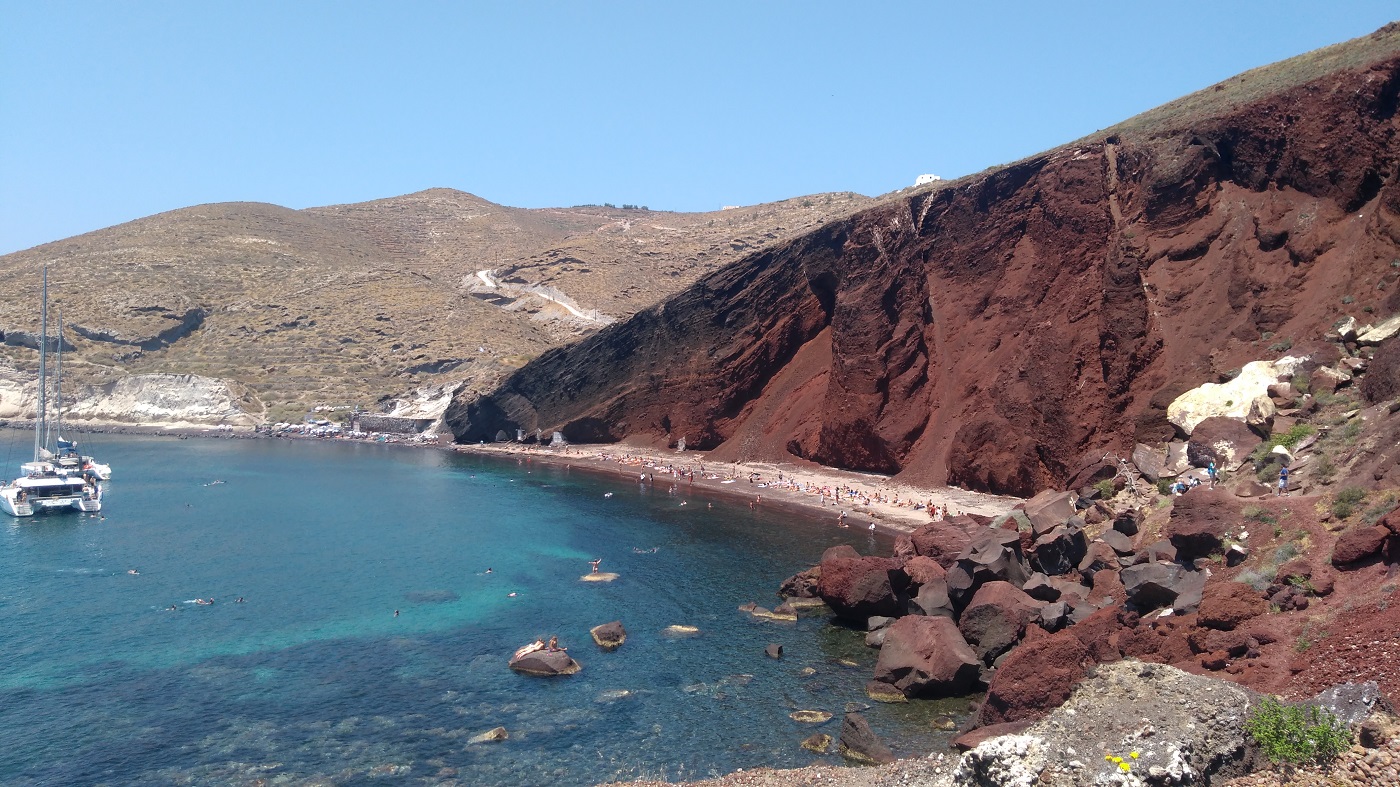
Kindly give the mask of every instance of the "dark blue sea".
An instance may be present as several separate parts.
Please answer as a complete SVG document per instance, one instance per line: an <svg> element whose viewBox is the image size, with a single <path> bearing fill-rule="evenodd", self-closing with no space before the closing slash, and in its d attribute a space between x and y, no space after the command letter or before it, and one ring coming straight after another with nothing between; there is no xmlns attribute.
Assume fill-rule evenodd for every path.
<svg viewBox="0 0 1400 787"><path fill-rule="evenodd" d="M887 539L744 504L567 468L367 444L94 435L84 447L114 467L101 517L70 514L0 521L0 778L5 785L184 784L362 784L583 785L630 778L693 779L756 766L797 766L831 758L801 750L798 743L816 731L836 735L846 703L869 703L862 690L876 658L862 636L815 616L791 624L756 620L736 609L747 600L771 607L780 580L814 562L826 547L852 539L861 552L888 552ZM965 711L963 701L871 707L866 718L903 755L928 753L947 739L929 723L938 713ZM552 679L520 677L505 667L515 647L555 634L584 667L576 676ZM617 618L630 632L625 646L610 654L593 646L587 629ZM31 451L25 432L2 431L0 449L7 477ZM580 582L593 557L621 577L610 585ZM832 722L800 725L787 715L798 708L831 711ZM470 737L500 725L510 732L504 743L470 744ZM662 633L673 624L698 626L700 634L679 639ZM770 641L786 647L783 660L764 658Z"/></svg>

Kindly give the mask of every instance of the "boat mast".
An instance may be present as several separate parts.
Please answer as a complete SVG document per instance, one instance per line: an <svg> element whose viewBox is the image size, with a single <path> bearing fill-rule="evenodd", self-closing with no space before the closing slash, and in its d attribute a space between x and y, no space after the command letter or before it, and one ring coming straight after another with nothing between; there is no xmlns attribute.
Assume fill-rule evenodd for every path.
<svg viewBox="0 0 1400 787"><path fill-rule="evenodd" d="M61 389L62 375L63 318L61 307L58 316L58 337L56 347L57 360L56 369L55 396L55 413L53 434L57 440L62 440L61 421L63 402Z"/></svg>
<svg viewBox="0 0 1400 787"><path fill-rule="evenodd" d="M34 456L34 461L39 461L45 439L47 395L46 379L48 338L47 333L47 264L43 270L41 298L41 327L40 358Z"/></svg>

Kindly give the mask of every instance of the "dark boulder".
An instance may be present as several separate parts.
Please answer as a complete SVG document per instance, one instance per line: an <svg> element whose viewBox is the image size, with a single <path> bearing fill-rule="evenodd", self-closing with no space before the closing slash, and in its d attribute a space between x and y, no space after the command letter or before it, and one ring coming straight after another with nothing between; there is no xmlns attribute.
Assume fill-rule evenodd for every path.
<svg viewBox="0 0 1400 787"><path fill-rule="evenodd" d="M1140 510L1135 509L1118 514L1113 520L1112 529L1129 537L1136 536L1140 528L1142 517Z"/></svg>
<svg viewBox="0 0 1400 787"><path fill-rule="evenodd" d="M952 620L945 617L908 616L899 619L885 630L885 639L874 673L875 680L895 687L908 697L922 696L931 697L961 696L972 690L979 677L979 660Z"/></svg>
<svg viewBox="0 0 1400 787"><path fill-rule="evenodd" d="M980 586L989 582L1004 581L1019 587L1024 584L1030 572L1022 553L1019 533L997 528L985 527L974 534L966 549L959 555L955 564L948 572L947 581L950 596L955 604L965 605Z"/></svg>
<svg viewBox="0 0 1400 787"><path fill-rule="evenodd" d="M892 762L896 759L893 753L873 732L864 718L860 714L848 713L844 717L838 743L838 750L842 757L854 762L871 765L878 765Z"/></svg>
<svg viewBox="0 0 1400 787"><path fill-rule="evenodd" d="M781 659L784 653L784 649L781 644L771 643L765 647L765 655L769 658L777 660L777 659Z"/></svg>
<svg viewBox="0 0 1400 787"><path fill-rule="evenodd" d="M509 668L524 675L546 677L575 674L582 667L563 650L553 650L540 649L513 657L508 664Z"/></svg>
<svg viewBox="0 0 1400 787"><path fill-rule="evenodd" d="M1170 606L1175 602L1185 583L1185 569L1178 565L1166 563L1144 563L1123 569L1120 576L1130 602L1139 610L1144 612Z"/></svg>
<svg viewBox="0 0 1400 787"><path fill-rule="evenodd" d="M620 621L614 621L590 628L590 634L596 645L606 650L614 650L624 644L627 636L627 632Z"/></svg>
<svg viewBox="0 0 1400 787"><path fill-rule="evenodd" d="M960 617L958 627L964 638L972 647L975 654L985 663L989 664L1019 641L1028 624L1038 615L1040 604L1021 590L1006 582L988 582L978 590Z"/></svg>
<svg viewBox="0 0 1400 787"><path fill-rule="evenodd" d="M955 613L950 599L947 582L943 578L920 585L913 597L908 600L907 607L908 613L912 615L954 617Z"/></svg>
<svg viewBox="0 0 1400 787"><path fill-rule="evenodd" d="M1124 556L1133 554L1134 550L1132 539L1128 536L1116 530L1109 530L1100 535L1100 540L1107 544L1120 556Z"/></svg>
<svg viewBox="0 0 1400 787"><path fill-rule="evenodd" d="M1047 489L1028 500L1024 503L1024 509L1036 535L1048 532L1063 524L1076 514L1077 510L1075 503L1077 495L1071 491L1059 492Z"/></svg>
<svg viewBox="0 0 1400 787"><path fill-rule="evenodd" d="M1081 528L1062 525L1049 531L1035 540L1032 550L1031 561L1039 570L1048 575L1059 575L1074 570L1087 552L1087 539Z"/></svg>
<svg viewBox="0 0 1400 787"><path fill-rule="evenodd" d="M1200 421L1193 430L1187 444L1187 454L1190 465L1204 467L1213 461L1222 469L1233 468L1245 460L1262 441L1261 437L1250 429L1241 419L1219 416L1213 416Z"/></svg>

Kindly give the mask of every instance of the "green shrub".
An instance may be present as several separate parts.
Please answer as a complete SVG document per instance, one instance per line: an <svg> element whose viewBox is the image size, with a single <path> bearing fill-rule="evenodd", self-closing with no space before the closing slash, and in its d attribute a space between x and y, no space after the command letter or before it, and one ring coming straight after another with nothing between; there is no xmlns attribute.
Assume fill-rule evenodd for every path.
<svg viewBox="0 0 1400 787"><path fill-rule="evenodd" d="M1290 560L1298 555L1300 551L1298 546L1292 543L1288 543L1279 547L1275 552L1273 560L1274 564L1281 564Z"/></svg>
<svg viewBox="0 0 1400 787"><path fill-rule="evenodd" d="M1397 503L1393 497L1387 495L1384 499L1380 501L1365 512L1362 517L1363 522L1369 525L1374 525L1383 517L1397 507Z"/></svg>
<svg viewBox="0 0 1400 787"><path fill-rule="evenodd" d="M1105 479L1094 484L1094 488L1098 491L1103 499L1108 499L1113 497L1116 493L1116 487L1113 479Z"/></svg>
<svg viewBox="0 0 1400 787"><path fill-rule="evenodd" d="M1251 568L1246 568L1237 574L1235 581L1248 585L1256 591L1263 593L1272 583L1269 576Z"/></svg>
<svg viewBox="0 0 1400 787"><path fill-rule="evenodd" d="M1363 487L1346 487L1339 491L1336 496L1336 501L1354 505L1360 503L1365 499L1367 492Z"/></svg>
<svg viewBox="0 0 1400 787"><path fill-rule="evenodd" d="M1160 478L1155 484L1159 494L1164 495L1169 495L1172 482L1171 480L1164 478Z"/></svg>
<svg viewBox="0 0 1400 787"><path fill-rule="evenodd" d="M1330 456L1324 453L1317 454L1315 463L1313 469L1313 474L1323 483L1330 482L1335 475L1336 471L1336 467Z"/></svg>
<svg viewBox="0 0 1400 787"><path fill-rule="evenodd" d="M1292 340L1286 338L1268 347L1271 352L1279 353L1291 349L1292 345Z"/></svg>
<svg viewBox="0 0 1400 787"><path fill-rule="evenodd" d="M1252 711L1245 723L1245 729L1271 761L1301 764L1330 762L1351 744L1351 735L1346 725L1326 710L1311 705L1299 706L1282 704L1277 698L1269 696L1264 698Z"/></svg>
<svg viewBox="0 0 1400 787"><path fill-rule="evenodd" d="M1334 517L1338 519L1347 519L1354 513L1355 509L1353 505L1341 500L1336 500L1331 507L1331 512Z"/></svg>
<svg viewBox="0 0 1400 787"><path fill-rule="evenodd" d="M1269 483L1277 478L1282 466L1278 461L1270 461L1259 470L1257 474L1258 480L1264 483Z"/></svg>
<svg viewBox="0 0 1400 787"><path fill-rule="evenodd" d="M1257 505L1246 505L1242 511L1244 518L1248 520L1256 521L1267 524L1276 524L1277 520L1269 510Z"/></svg>
<svg viewBox="0 0 1400 787"><path fill-rule="evenodd" d="M1293 375L1290 382L1294 390L1301 394L1307 394L1311 392L1310 379L1306 375L1299 373Z"/></svg>

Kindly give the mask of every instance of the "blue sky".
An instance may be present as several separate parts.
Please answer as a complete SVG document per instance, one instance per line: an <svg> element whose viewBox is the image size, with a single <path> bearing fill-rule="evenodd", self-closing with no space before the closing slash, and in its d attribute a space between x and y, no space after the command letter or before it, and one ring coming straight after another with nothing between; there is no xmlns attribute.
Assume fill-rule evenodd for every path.
<svg viewBox="0 0 1400 787"><path fill-rule="evenodd" d="M438 186L460 188L501 204L536 207L612 202L691 212L833 190L878 194L908 185L921 173L960 176L1056 146L1247 69L1371 32L1400 14L1392 2L934 2L662 2L610 3L245 2L29 3L15 0L0 5L0 254L194 203L245 200L299 207L371 200Z"/></svg>

